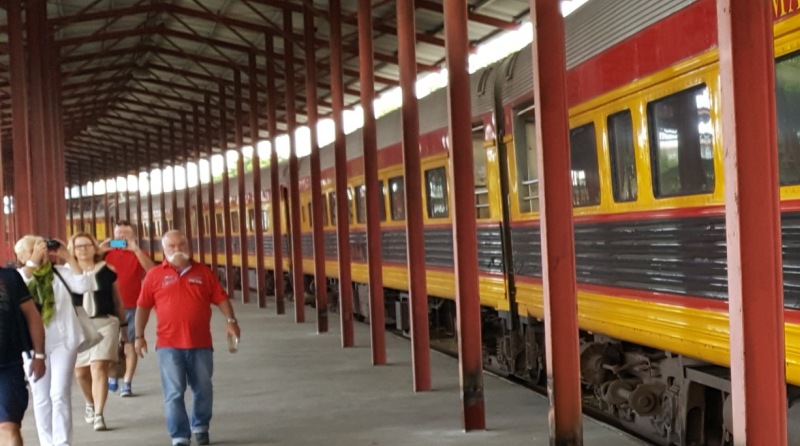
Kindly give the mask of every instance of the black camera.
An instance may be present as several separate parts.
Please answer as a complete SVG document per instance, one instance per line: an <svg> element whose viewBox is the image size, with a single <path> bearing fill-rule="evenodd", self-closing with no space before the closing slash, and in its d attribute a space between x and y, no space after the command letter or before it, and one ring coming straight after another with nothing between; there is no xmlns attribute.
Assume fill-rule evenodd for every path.
<svg viewBox="0 0 800 446"><path fill-rule="evenodd" d="M49 251L56 251L60 248L61 244L58 240L54 239L45 239L46 246Z"/></svg>

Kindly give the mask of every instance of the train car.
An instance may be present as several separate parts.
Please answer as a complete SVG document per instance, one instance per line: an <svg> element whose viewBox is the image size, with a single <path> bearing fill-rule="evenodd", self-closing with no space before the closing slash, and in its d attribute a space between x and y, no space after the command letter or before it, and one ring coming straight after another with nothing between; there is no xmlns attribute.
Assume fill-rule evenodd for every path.
<svg viewBox="0 0 800 446"><path fill-rule="evenodd" d="M729 343L720 99L715 2L711 0L678 0L666 2L589 2L566 19L567 55L579 324L581 331L581 370L585 402L659 445L731 445ZM486 368L540 383L544 376L544 340L535 119L539 111L533 101L530 47L472 75L473 171L475 182L475 202L478 227L479 279ZM786 362L790 427L800 423L800 255L795 252L800 204L800 78L800 19L787 0L775 0L776 88L784 250ZM453 335L455 323L452 221L450 213L450 173L445 90L420 100L420 120L426 263L432 336ZM383 279L387 298L387 320L404 328L407 282L404 193L401 142L401 119L399 110L378 120L379 176ZM352 270L357 314L367 319L366 205L360 130L347 136L348 197L335 196L332 146L321 149L325 270L333 292L337 289L336 199L348 200ZM309 157L300 160L300 191L303 264L290 265L285 206L281 208L285 268L302 267L310 288L313 262ZM267 199L260 215L265 219L265 254L272 254L271 203ZM217 201L203 211L204 220L213 216L222 228L221 188L215 184ZM238 240L233 242L234 264L241 265ZM223 247L220 237L212 241L206 233L201 242ZM286 168L281 166L281 184L289 184ZM269 169L262 170L262 185L269 185ZM800 435L790 431L790 443L800 443ZM260 213L247 204L251 221Z"/></svg>

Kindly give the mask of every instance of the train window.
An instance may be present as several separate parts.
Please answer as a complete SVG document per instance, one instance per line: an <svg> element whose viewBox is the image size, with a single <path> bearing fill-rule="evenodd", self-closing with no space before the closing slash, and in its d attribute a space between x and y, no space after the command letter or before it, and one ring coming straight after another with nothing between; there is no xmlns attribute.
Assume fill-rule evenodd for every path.
<svg viewBox="0 0 800 446"><path fill-rule="evenodd" d="M478 219L486 219L490 217L489 193L487 178L487 166L488 162L486 149L484 146L484 124L480 121L472 125L473 148L474 178L476 213Z"/></svg>
<svg viewBox="0 0 800 446"><path fill-rule="evenodd" d="M366 188L365 184L355 187L356 203L356 219L357 223L366 223L367 213Z"/></svg>
<svg viewBox="0 0 800 446"><path fill-rule="evenodd" d="M237 211L232 211L230 215L231 233L234 234L238 234L239 232L238 222L239 220L239 212Z"/></svg>
<svg viewBox="0 0 800 446"><path fill-rule="evenodd" d="M216 224L215 228L218 233L220 233L224 231L224 220L222 214L223 213L216 213L215 216Z"/></svg>
<svg viewBox="0 0 800 446"><path fill-rule="evenodd" d="M175 229L174 224L174 220L172 219L167 219L167 227L170 231L171 230Z"/></svg>
<svg viewBox="0 0 800 446"><path fill-rule="evenodd" d="M616 202L622 202L635 201L638 195L633 135L633 125L630 109L608 116L608 132L613 195Z"/></svg>
<svg viewBox="0 0 800 446"><path fill-rule="evenodd" d="M449 215L449 207L447 185L446 171L444 167L440 167L425 171L425 180L427 204L427 212L429 218L447 218Z"/></svg>
<svg viewBox="0 0 800 446"><path fill-rule="evenodd" d="M262 224L262 228L264 232L268 231L270 227L270 223L267 210L262 210L261 212Z"/></svg>
<svg viewBox="0 0 800 446"><path fill-rule="evenodd" d="M255 230L255 209L248 209L247 212L248 217L247 224L248 222L248 226L247 228L249 232L254 232Z"/></svg>
<svg viewBox="0 0 800 446"><path fill-rule="evenodd" d="M648 104L648 116L654 193L656 197L662 197L697 194L712 192L714 188L713 131L710 119L710 98L708 89L704 84L652 102Z"/></svg>
<svg viewBox="0 0 800 446"><path fill-rule="evenodd" d="M380 221L386 221L386 209L385 200L386 188L384 183L381 179L378 184L379 194L378 193L379 203L379 209Z"/></svg>
<svg viewBox="0 0 800 446"><path fill-rule="evenodd" d="M210 229L210 219L208 214L204 214L204 225L206 233L209 233Z"/></svg>
<svg viewBox="0 0 800 446"><path fill-rule="evenodd" d="M573 206L576 207L596 205L600 203L600 187L595 128L594 122L570 130L571 171L573 194Z"/></svg>
<svg viewBox="0 0 800 446"><path fill-rule="evenodd" d="M332 191L329 195L330 212L331 218L331 225L336 227L337 223L337 218L336 197L336 193Z"/></svg>
<svg viewBox="0 0 800 446"><path fill-rule="evenodd" d="M354 198L355 200L353 189L349 187L347 189L347 196L348 202L347 200L348 214L348 221L349 223L353 223L354 219L354 214L353 210L354 206Z"/></svg>
<svg viewBox="0 0 800 446"><path fill-rule="evenodd" d="M404 178L401 176L400 176L389 179L389 194L391 213L391 219L395 221L401 221L405 220L404 182Z"/></svg>
<svg viewBox="0 0 800 446"><path fill-rule="evenodd" d="M777 126L780 185L800 184L800 79L798 75L800 71L800 53L794 53L777 60L775 68L776 84Z"/></svg>
<svg viewBox="0 0 800 446"><path fill-rule="evenodd" d="M156 223L156 230L155 234L158 238L159 237L163 234L162 231L162 222L160 219L154 223Z"/></svg>
<svg viewBox="0 0 800 446"><path fill-rule="evenodd" d="M367 219L367 206L366 185L361 185L356 187L356 219L357 223L366 223ZM386 221L385 200L384 193L385 195L385 189L383 181L379 181L378 185L379 193L378 195L379 199L379 213L381 221Z"/></svg>
<svg viewBox="0 0 800 446"><path fill-rule="evenodd" d="M535 109L532 102L527 102L514 109L513 116L513 135L516 166L518 196L520 213L539 212L539 201L537 143L535 127Z"/></svg>

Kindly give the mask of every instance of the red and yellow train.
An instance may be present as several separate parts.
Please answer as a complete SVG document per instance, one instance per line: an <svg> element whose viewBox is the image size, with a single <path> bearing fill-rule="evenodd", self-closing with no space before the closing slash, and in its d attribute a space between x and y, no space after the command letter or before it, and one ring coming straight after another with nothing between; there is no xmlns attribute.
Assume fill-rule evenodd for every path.
<svg viewBox="0 0 800 446"><path fill-rule="evenodd" d="M722 148L715 2L711 0L680 0L669 2L589 2L566 21L574 215L582 375L587 402L659 444L690 445L722 445L732 443L729 415L724 410L730 399L729 346ZM472 75L475 197L478 225L479 280L487 367L535 381L541 379L544 359L538 189L531 53L530 47ZM795 0L772 0L775 13L775 67L784 252L786 363L790 425L800 422L800 284L800 218L800 17ZM454 288L452 225L450 210L447 123L444 90L420 100L420 121L427 280L433 328L452 329ZM390 300L387 310L397 320L391 298L401 303L407 284L400 113L395 111L378 121L383 280ZM351 258L357 299L366 300L366 205L360 130L347 136ZM332 147L322 152L326 274L333 283L338 275ZM313 272L309 159L301 159L301 210L303 272ZM248 208L250 232L259 216L265 222L265 254L272 254L271 208L267 199L263 210ZM220 204L215 202L214 217L221 228L223 221ZM166 214L171 226L182 227L180 216ZM254 265L253 237L250 233L250 264ZM269 185L269 171L265 168L261 184ZM284 267L291 267L285 250ZM213 243L206 234L201 243Z"/></svg>

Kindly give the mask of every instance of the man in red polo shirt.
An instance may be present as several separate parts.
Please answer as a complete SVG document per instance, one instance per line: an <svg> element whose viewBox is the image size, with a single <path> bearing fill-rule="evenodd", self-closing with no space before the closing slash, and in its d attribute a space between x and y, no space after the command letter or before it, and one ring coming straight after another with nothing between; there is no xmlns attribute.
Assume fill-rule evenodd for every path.
<svg viewBox="0 0 800 446"><path fill-rule="evenodd" d="M126 320L122 321L121 328L126 328L129 342L133 341L135 315L137 300L140 294L142 281L146 272L154 266L153 260L138 247L133 227L128 221L121 220L116 223L114 230L114 239L126 241L126 248L109 248L110 238L101 243L101 248L106 250L105 261L114 268L117 274L117 282L120 296L125 308ZM120 387L120 396L125 397L132 396L132 381L137 365L137 356L134 351L133 344L129 343L124 345L126 367L123 381ZM116 367L112 365L112 370L109 374L109 391L114 392L117 388L119 378L116 374Z"/></svg>
<svg viewBox="0 0 800 446"><path fill-rule="evenodd" d="M186 236L181 231L173 230L166 232L161 240L165 262L147 272L137 304L135 338L135 351L141 358L147 351L147 344L144 337L145 328L154 307L157 317L156 338L156 349L159 361L165 405L166 423L173 445L189 445L192 432L200 445L209 444L208 430L212 414L212 396L213 353L210 326L212 304L217 305L227 320L225 334L239 338L240 330L231 304L216 277L207 266L192 261ZM186 410L184 396L187 382L193 393L193 406L191 424Z"/></svg>

